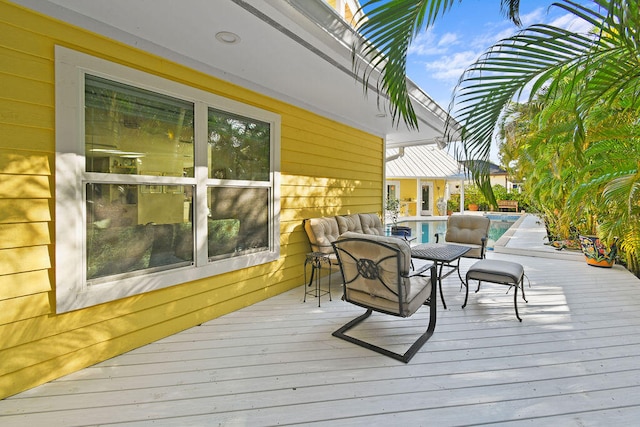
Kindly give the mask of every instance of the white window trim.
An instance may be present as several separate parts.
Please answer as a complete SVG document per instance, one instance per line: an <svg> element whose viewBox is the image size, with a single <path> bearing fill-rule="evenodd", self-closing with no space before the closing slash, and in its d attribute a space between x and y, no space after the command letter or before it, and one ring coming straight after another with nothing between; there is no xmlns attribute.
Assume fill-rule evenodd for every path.
<svg viewBox="0 0 640 427"><path fill-rule="evenodd" d="M56 313L67 312L167 287L275 261L280 257L279 229L280 197L280 137L281 117L277 114L115 63L62 47L55 47L56 120ZM86 177L84 151L84 74L88 73L189 101L195 103L195 179L167 178L170 182L196 184L195 207L198 212L207 212L206 186L220 181L208 179L207 162L207 110L208 106L271 123L271 171L270 185L272 196L270 200L269 250L209 262L206 251L206 215L196 215L196 258L193 266L178 268L87 286L85 276L85 204L84 187ZM128 175L127 179L143 181L149 177ZM244 185L248 182L238 181L230 184ZM118 177L108 177L117 182Z"/></svg>

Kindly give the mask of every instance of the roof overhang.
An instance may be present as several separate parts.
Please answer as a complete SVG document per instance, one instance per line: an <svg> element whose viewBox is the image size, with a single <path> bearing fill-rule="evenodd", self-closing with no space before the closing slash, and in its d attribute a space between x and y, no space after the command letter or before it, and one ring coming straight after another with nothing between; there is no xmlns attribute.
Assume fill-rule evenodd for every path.
<svg viewBox="0 0 640 427"><path fill-rule="evenodd" d="M409 129L402 123L396 127L377 98L374 87L365 97L363 86L352 71L351 44L357 36L353 28L324 0L120 0L98 1L76 0L13 0L19 4L47 15L249 89L317 113L337 121L385 138L388 146L431 144L442 140L447 112L410 80L409 89L418 118L419 131ZM240 41L234 44L222 43L215 38L218 32L229 32L239 35Z"/></svg>

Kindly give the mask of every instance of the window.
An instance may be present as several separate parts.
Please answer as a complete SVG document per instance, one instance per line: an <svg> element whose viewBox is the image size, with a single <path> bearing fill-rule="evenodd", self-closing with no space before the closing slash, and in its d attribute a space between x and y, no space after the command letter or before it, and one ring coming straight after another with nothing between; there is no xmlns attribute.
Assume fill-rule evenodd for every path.
<svg viewBox="0 0 640 427"><path fill-rule="evenodd" d="M276 260L279 255L278 221L279 119L278 115L113 63L63 48L56 47L56 204L57 312L63 312Z"/></svg>

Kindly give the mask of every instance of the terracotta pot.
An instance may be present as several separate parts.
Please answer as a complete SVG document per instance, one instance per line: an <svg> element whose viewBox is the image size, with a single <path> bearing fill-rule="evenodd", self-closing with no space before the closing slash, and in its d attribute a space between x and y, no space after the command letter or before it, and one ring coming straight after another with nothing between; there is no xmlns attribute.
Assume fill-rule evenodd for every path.
<svg viewBox="0 0 640 427"><path fill-rule="evenodd" d="M579 238L582 251L588 265L609 268L614 265L617 252L617 248L615 243L608 248L604 246L597 236L587 235L580 235Z"/></svg>
<svg viewBox="0 0 640 427"><path fill-rule="evenodd" d="M469 210L472 211L477 211L479 210L479 206L476 204L469 204L468 207Z"/></svg>

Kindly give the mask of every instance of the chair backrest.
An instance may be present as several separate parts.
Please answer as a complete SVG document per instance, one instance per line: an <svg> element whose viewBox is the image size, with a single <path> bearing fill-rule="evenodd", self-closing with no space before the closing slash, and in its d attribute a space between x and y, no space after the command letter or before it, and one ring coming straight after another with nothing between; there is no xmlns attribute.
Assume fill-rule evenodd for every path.
<svg viewBox="0 0 640 427"><path fill-rule="evenodd" d="M322 217L320 218L316 218L306 219L304 222L304 227L309 239L312 251L330 254L334 253L332 243L337 240L340 234L337 221L335 217Z"/></svg>
<svg viewBox="0 0 640 427"><path fill-rule="evenodd" d="M483 239L488 238L488 233L490 221L489 218L478 215L453 215L448 218L447 227L445 238L446 242L467 243L478 245L483 245Z"/></svg>
<svg viewBox="0 0 640 427"><path fill-rule="evenodd" d="M344 215L336 216L336 220L338 224L339 233L342 234L348 232L363 233L362 226L360 221L360 217L357 213L352 215Z"/></svg>
<svg viewBox="0 0 640 427"><path fill-rule="evenodd" d="M385 229L380 218L377 214L373 213L366 214L359 214L360 220L362 227L363 232L366 234L384 236L385 234Z"/></svg>
<svg viewBox="0 0 640 427"><path fill-rule="evenodd" d="M412 282L408 276L411 266L411 253L409 245L406 241L398 238L347 232L333 243L340 265L343 278L345 300L354 304L402 317L410 316L420 305L411 304L411 298L416 295L411 290Z"/></svg>

